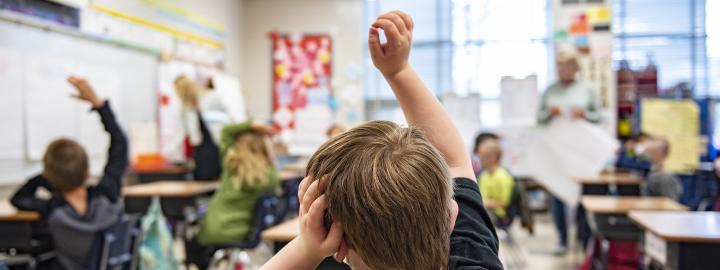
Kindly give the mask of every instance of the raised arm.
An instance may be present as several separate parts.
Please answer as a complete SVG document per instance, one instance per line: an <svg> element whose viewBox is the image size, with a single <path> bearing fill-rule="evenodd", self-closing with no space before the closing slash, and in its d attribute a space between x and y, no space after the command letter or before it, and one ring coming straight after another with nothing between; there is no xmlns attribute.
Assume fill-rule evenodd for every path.
<svg viewBox="0 0 720 270"><path fill-rule="evenodd" d="M408 62L412 41L413 22L410 16L400 11L396 11L380 16L371 26L368 40L371 57L375 66L379 69L393 90L397 98L407 120L410 125L423 131L430 141L443 155L450 168L451 177L464 177L475 180L474 174L470 159L461 136L448 114L434 95L425 85ZM381 45L378 29L383 29L388 42Z"/></svg>
<svg viewBox="0 0 720 270"><path fill-rule="evenodd" d="M224 156L224 154L234 143L236 139L240 134L250 131L252 123L250 120L248 120L241 123L227 125L222 129L220 139L220 144L219 148L222 156Z"/></svg>
<svg viewBox="0 0 720 270"><path fill-rule="evenodd" d="M110 136L110 146L108 150L108 159L103 171L100 181L97 186L98 190L107 196L111 201L116 202L120 195L122 184L122 178L128 166L128 142L126 137L116 119L108 102L98 98L91 86L83 79L75 77L71 77L67 80L76 88L77 92L76 98L90 103L93 110L98 112L105 130Z"/></svg>

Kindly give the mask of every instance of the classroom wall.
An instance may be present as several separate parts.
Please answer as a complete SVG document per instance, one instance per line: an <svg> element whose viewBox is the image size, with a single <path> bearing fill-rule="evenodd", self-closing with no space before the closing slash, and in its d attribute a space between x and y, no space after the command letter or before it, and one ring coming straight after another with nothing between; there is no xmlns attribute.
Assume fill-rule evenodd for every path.
<svg viewBox="0 0 720 270"><path fill-rule="evenodd" d="M330 33L333 37L333 77L335 94L339 99L341 104L338 110L337 121L349 125L362 121L363 115L362 72L363 38L366 29L362 24L363 0L245 0L243 10L243 45L242 84L250 116L256 119L265 120L272 118L272 101L271 41L266 34L272 31L283 33Z"/></svg>
<svg viewBox="0 0 720 270"><path fill-rule="evenodd" d="M195 14L209 18L221 24L225 25L225 33L223 42L225 46L225 53L226 59L225 68L227 73L234 76L240 77L242 66L242 45L243 1L233 0L213 0L211 4L206 1L188 0L173 0L170 4L185 9ZM144 18L149 20L162 22L167 19L152 9L148 9L148 5L139 0L128 1L106 0L94 0L96 4L102 5Z"/></svg>
<svg viewBox="0 0 720 270"><path fill-rule="evenodd" d="M50 56L63 57L120 70L137 65L144 67L154 66L157 56L134 50L68 36L62 34L10 23L2 21L0 25L0 37L9 37L5 39L0 38L0 48L22 48L21 53L31 54L38 51L37 56ZM211 4L205 1L185 0L172 0L171 4L225 25L225 34L222 41L225 46L225 69L228 74L241 77L242 61L243 1L235 0L213 0ZM123 73L121 77L125 93L136 92L132 94L121 96L120 103L115 106L123 110L118 112L118 118L128 132L131 125L137 123L154 123L157 118L155 90L155 70L138 69L143 71L143 77L133 77L134 75ZM114 0L94 0L93 3L114 9L130 15L182 29L181 26L168 23L167 17L141 0L118 1ZM27 162L23 160L0 160L0 186L12 186L39 172L41 168L39 162ZM108 57L108 54L97 54L101 51L115 51L120 54L119 59ZM93 173L99 173L103 161L92 161ZM54 40L54 46L46 48L36 40L48 40ZM92 52L96 55L86 55L81 52ZM248 103L256 102L249 99ZM0 198L4 198L1 191ZM29 43L25 47L24 42ZM133 110L127 108L138 108Z"/></svg>

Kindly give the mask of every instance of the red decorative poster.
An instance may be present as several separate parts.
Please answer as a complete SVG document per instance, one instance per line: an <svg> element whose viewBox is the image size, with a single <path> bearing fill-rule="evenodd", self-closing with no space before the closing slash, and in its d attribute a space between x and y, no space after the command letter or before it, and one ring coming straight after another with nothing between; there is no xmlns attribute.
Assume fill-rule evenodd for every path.
<svg viewBox="0 0 720 270"><path fill-rule="evenodd" d="M294 129L305 128L312 128L308 125L302 125L301 122L311 120L301 118L313 111L313 125L327 125L331 123L324 123L326 116L316 116L323 119L314 118L319 110L322 114L329 113L333 103L331 85L331 77L332 73L331 64L332 43L329 35L281 35L271 32L270 37L273 43L272 47L273 97L273 121L276 127L284 132L299 133ZM321 128L321 126L315 126L314 128ZM331 115L328 121L332 121ZM317 108L328 108L321 110Z"/></svg>

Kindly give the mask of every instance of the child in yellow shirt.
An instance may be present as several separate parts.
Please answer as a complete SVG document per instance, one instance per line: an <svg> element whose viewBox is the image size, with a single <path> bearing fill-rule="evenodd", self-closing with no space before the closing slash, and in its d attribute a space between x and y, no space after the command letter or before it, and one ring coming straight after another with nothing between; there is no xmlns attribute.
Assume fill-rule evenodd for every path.
<svg viewBox="0 0 720 270"><path fill-rule="evenodd" d="M502 150L497 140L488 140L481 145L479 151L479 155L483 170L479 177L478 182L479 188L483 197L484 206L492 211L498 219L503 219L507 217L506 210L510 203L513 190L515 183L513 178L508 171L501 167L499 165L502 154Z"/></svg>

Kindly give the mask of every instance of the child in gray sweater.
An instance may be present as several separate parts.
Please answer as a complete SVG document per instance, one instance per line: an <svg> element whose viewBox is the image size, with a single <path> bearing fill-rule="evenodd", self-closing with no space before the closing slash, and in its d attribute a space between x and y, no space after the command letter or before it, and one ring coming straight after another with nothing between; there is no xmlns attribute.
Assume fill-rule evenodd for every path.
<svg viewBox="0 0 720 270"><path fill-rule="evenodd" d="M644 195L651 196L662 196L677 200L679 199L683 192L683 188L679 178L673 174L665 170L665 162L670 152L670 143L665 139L654 139L646 143L646 153L652 164L652 168L644 187L643 191Z"/></svg>

